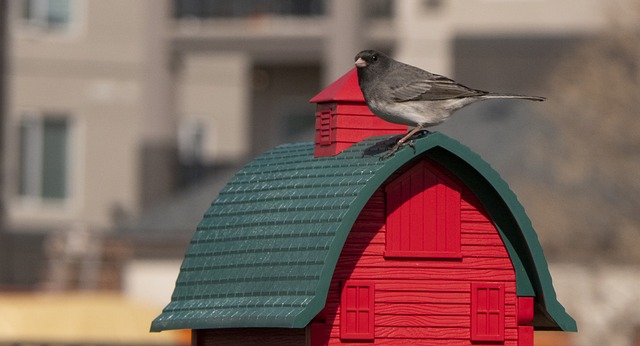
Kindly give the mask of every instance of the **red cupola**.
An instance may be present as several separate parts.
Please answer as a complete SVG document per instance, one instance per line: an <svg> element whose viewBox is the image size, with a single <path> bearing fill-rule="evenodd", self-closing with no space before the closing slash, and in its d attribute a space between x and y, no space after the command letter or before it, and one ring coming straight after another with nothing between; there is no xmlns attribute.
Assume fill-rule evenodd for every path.
<svg viewBox="0 0 640 346"><path fill-rule="evenodd" d="M334 156L355 144L371 136L393 134L403 134L407 132L407 126L389 123L375 116L368 108L358 84L357 69L353 68L314 97L309 101L317 104L316 113L316 128L314 157Z"/></svg>

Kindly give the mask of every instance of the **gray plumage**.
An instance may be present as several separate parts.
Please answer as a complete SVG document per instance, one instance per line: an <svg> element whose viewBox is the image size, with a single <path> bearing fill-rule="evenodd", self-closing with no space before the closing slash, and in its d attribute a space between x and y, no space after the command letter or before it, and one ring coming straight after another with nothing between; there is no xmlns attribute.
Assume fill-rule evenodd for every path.
<svg viewBox="0 0 640 346"><path fill-rule="evenodd" d="M446 120L456 111L472 103L489 99L523 99L537 101L544 101L543 97L488 92L483 90L473 89L457 83L453 80L440 75L431 73L413 66L399 62L379 52L372 50L366 50L359 53L355 58L359 84L368 106L375 115L389 122L416 127L392 149L389 156L405 143L405 141L418 131L441 123Z"/></svg>

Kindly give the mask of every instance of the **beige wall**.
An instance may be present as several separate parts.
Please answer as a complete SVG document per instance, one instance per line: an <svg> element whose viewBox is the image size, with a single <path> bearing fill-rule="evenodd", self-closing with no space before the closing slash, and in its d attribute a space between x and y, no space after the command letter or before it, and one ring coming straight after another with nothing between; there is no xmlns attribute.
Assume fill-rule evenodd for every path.
<svg viewBox="0 0 640 346"><path fill-rule="evenodd" d="M168 155L176 141L179 126L190 121L200 123L204 129L203 157L207 162L240 159L249 152L251 127L249 114L253 100L250 79L254 64L267 56L269 63L284 66L293 61L317 64L323 57L317 56L319 41L331 39L330 30L321 30L329 21L310 19L283 20L286 30L268 30L254 21L251 27L239 20L221 31L219 26L193 24L186 29L170 19L171 1L147 0L75 0L74 21L68 33L49 35L24 30L18 21L17 1L12 4L9 114L6 134L8 167L9 219L15 225L53 225L57 222L79 222L91 228L109 227L114 208L136 214L144 202L169 194L171 174L164 174L171 160L154 157L148 162L145 154ZM395 1L393 26L382 36L394 46L395 57L439 73L450 74L451 41L456 35L537 34L561 34L594 31L606 21L605 0L538 1L464 0L432 2L417 0ZM26 110L45 111L68 111L73 120L71 186L72 197L66 205L45 206L16 199L18 127L21 114ZM274 50L270 43L275 37L282 50ZM245 40L246 47L233 46L239 37ZM163 190L158 194L149 195L148 190ZM429 8L429 3L440 3L439 8ZM376 42L376 37L366 37L369 42ZM283 45L285 36L292 41Z"/></svg>
<svg viewBox="0 0 640 346"><path fill-rule="evenodd" d="M526 1L504 0L456 0L442 1L403 0L394 2L395 22L395 57L405 62L425 68L436 73L448 75L452 74L451 57L453 53L452 42L456 36L489 36L530 35L576 35L592 33L602 28L608 19L606 8L611 3L603 0L567 0L563 1L545 0ZM430 7L429 3L440 5Z"/></svg>
<svg viewBox="0 0 640 346"><path fill-rule="evenodd" d="M185 54L181 60L180 76L177 85L177 110L180 121L183 125L188 122L197 122L203 126L205 133L204 138L203 157L206 162L223 161L230 161L246 155L249 150L250 142L246 139L249 132L248 114L249 108L251 62L246 54L229 52L230 53L199 53Z"/></svg>
<svg viewBox="0 0 640 346"><path fill-rule="evenodd" d="M143 127L142 120L154 95L149 95L149 41L163 39L164 31L153 33L147 26L150 8L163 2L149 1L96 1L74 1L74 23L69 32L47 34L31 32L23 28L14 13L11 31L10 119L7 127L10 152L8 156L9 219L12 224L20 226L51 226L54 219L64 228L65 221L79 222L90 228L102 228L110 225L112 211L117 207L129 212L138 212L140 176L138 172L139 148L143 130L160 122L147 121ZM61 111L69 114L72 120L72 133L70 199L64 204L44 205L37 202L27 203L16 195L17 169L18 124L23 111Z"/></svg>

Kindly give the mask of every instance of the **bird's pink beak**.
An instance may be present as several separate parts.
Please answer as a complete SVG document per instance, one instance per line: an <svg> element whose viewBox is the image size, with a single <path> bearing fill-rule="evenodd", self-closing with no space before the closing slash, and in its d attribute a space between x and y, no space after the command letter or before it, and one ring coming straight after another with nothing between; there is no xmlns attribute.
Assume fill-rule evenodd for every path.
<svg viewBox="0 0 640 346"><path fill-rule="evenodd" d="M367 65L366 61L361 58L358 58L355 63L355 66L359 68L362 68L367 66Z"/></svg>

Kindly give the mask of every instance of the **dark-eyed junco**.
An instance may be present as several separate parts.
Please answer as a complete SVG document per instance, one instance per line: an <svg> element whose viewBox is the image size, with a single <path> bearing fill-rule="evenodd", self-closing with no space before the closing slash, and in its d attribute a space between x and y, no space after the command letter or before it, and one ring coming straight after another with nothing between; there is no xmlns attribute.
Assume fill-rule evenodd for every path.
<svg viewBox="0 0 640 346"><path fill-rule="evenodd" d="M457 83L453 80L397 61L375 50L364 50L356 55L355 60L359 83L367 105L375 115L389 122L407 125L415 128L398 141L384 157L392 156L400 147L406 145L408 139L419 131L431 126L439 124L446 120L457 110L472 103L488 99L508 98L538 101L545 101L544 97L539 97L511 94L496 93L473 89Z"/></svg>

